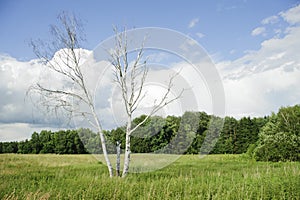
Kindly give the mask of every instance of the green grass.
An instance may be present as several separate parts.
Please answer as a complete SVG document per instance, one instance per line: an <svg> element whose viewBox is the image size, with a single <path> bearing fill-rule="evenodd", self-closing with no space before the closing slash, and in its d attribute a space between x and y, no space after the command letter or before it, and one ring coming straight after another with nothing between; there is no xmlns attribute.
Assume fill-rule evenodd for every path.
<svg viewBox="0 0 300 200"><path fill-rule="evenodd" d="M211 155L201 159L197 156L183 156L171 165L162 169L145 173L135 173L129 174L127 178L123 179L117 177L109 178L106 166L102 164L91 155L26 155L2 154L0 157L0 199L300 199L300 163L294 162L278 163L256 162L240 155ZM135 155L133 158L146 157L142 155ZM152 160L151 155L148 155L147 160Z"/></svg>

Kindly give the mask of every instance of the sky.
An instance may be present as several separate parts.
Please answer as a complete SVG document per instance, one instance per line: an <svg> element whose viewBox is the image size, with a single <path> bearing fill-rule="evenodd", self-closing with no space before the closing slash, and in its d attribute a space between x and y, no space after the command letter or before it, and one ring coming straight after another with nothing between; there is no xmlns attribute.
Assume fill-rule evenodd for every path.
<svg viewBox="0 0 300 200"><path fill-rule="evenodd" d="M24 1L18 0L0 0L0 141L22 140L28 138L35 131L46 129L56 130L65 126L57 118L43 117L25 97L26 92L29 86L40 77L40 67L37 63L36 57L28 44L33 39L41 38L46 39L50 37L48 25L57 23L57 15L62 11L67 11L73 13L83 21L86 39L82 46L87 52L91 52L100 43L113 35L112 25L129 28L158 27L177 31L193 39L201 45L216 67L223 84L225 97L226 115L238 118L243 116L260 117L276 112L280 107L299 104L300 94L300 58L298 53L300 49L300 2L295 0L266 0L262 1L254 0L174 1L106 1L52 0L45 1L31 0ZM186 69L183 62L173 63L172 67ZM204 105L200 109L210 112Z"/></svg>

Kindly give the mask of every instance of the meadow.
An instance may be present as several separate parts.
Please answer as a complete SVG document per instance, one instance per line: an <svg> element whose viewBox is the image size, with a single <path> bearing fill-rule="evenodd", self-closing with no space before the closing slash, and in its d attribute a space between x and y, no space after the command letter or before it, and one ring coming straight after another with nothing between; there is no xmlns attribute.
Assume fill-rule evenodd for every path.
<svg viewBox="0 0 300 200"><path fill-rule="evenodd" d="M210 155L201 159L196 155L184 155L170 165L158 170L141 173L131 173L125 179L117 177L109 178L106 166L99 161L92 155L61 155L49 154L31 155L9 154L0 154L0 199L300 199L300 162L279 162L275 163L267 162L257 162L244 155ZM147 160L152 161L151 154ZM158 158L152 158L154 162Z"/></svg>

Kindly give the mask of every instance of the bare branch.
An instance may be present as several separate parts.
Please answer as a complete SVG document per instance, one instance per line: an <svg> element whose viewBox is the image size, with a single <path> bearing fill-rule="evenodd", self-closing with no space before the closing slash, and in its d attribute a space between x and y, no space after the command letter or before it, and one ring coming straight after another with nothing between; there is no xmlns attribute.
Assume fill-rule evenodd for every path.
<svg viewBox="0 0 300 200"><path fill-rule="evenodd" d="M168 87L167 91L163 96L159 103L156 106L155 104L149 114L147 114L147 115L143 121L138 124L133 128L131 130L130 134L136 130L139 127L144 124L147 120L148 119L160 110L166 106L170 104L175 101L181 97L184 91L184 89L182 89L180 93L175 97L167 101L167 97L168 97L171 91L171 86L172 88L174 78L179 74L177 73L170 78Z"/></svg>
<svg viewBox="0 0 300 200"><path fill-rule="evenodd" d="M179 73L174 74L170 79L168 83L167 90L164 94L161 99L158 103L155 101L151 111L148 114L143 121L142 121L134 127L131 126L132 118L134 111L138 108L140 103L145 96L145 92L143 96L144 85L147 77L148 71L146 60L142 61L144 52L144 48L145 40L144 40L139 49L135 51L137 53L136 57L133 61L133 63L131 66L128 57L128 53L129 55L127 43L128 41L126 29L120 34L115 26L114 28L115 36L115 49L109 52L110 56L111 56L110 61L113 67L114 81L117 83L121 90L122 97L126 111L127 116L126 138L124 163L123 174L122 176L125 177L128 172L130 159L130 138L132 133L139 127L143 124L152 116L164 107L173 102L182 96L184 90L182 90L180 94L172 99L168 99L175 78Z"/></svg>
<svg viewBox="0 0 300 200"><path fill-rule="evenodd" d="M80 23L75 17L64 12L57 17L61 24L61 26L51 25L51 33L53 37L53 42L44 42L40 40L35 41L31 41L31 45L35 54L48 69L55 75L59 75L64 78L68 85L74 86L73 91L68 87L61 86L61 88L55 88L55 89L44 86L40 83L35 84L28 89L27 94L31 93L36 94L41 98L37 102L48 110L52 109L57 114L58 110L64 110L70 118L76 116L80 116L87 120L87 122L97 129L101 140L103 153L107 164L110 176L113 176L112 166L107 154L106 143L101 124L96 113L94 105L94 100L87 87L86 81L80 65L81 53L80 44L83 39L81 36L81 27ZM89 110L88 112L77 107L81 104L83 104L87 106Z"/></svg>

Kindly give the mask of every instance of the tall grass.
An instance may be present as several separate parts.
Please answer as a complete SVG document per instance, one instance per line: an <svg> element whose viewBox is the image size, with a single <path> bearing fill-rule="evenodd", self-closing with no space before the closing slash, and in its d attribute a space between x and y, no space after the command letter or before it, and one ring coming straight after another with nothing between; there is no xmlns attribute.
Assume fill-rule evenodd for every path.
<svg viewBox="0 0 300 200"><path fill-rule="evenodd" d="M256 162L240 155L211 155L201 159L197 156L187 155L182 157L172 164L160 170L144 173L133 173L124 179L116 177L109 179L106 166L102 164L91 155L26 155L4 154L0 156L0 199L300 199L300 163L294 162L278 163Z"/></svg>

